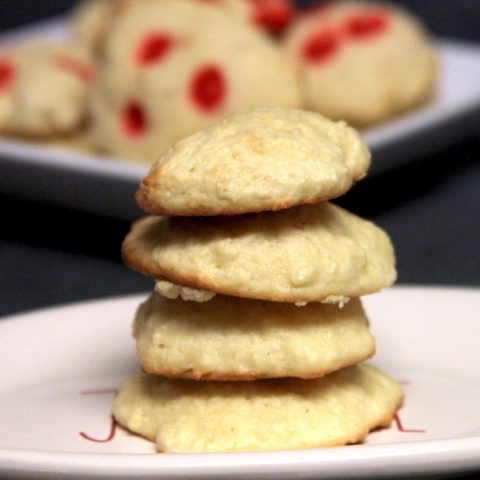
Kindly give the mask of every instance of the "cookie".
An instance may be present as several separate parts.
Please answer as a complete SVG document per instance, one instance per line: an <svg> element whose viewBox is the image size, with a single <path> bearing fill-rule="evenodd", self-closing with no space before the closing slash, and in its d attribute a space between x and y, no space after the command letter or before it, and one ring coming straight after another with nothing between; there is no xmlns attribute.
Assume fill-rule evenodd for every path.
<svg viewBox="0 0 480 480"><path fill-rule="evenodd" d="M268 33L277 36L283 33L294 18L294 6L292 1L288 0L218 0L214 3L225 7L231 10L232 14L244 19L254 25L262 29Z"/></svg>
<svg viewBox="0 0 480 480"><path fill-rule="evenodd" d="M153 163L163 151L182 138L222 118L260 106L298 107L301 103L297 73L293 63L277 45L259 30L234 17L224 9L214 8L205 2L169 0L153 1L132 3L117 15L104 46L102 71L92 98L92 134L97 148L109 154L133 160Z"/></svg>
<svg viewBox="0 0 480 480"><path fill-rule="evenodd" d="M76 45L95 56L99 52L108 32L108 28L118 11L124 8L128 2L138 2L138 0L86 0L73 10L70 26L72 34L71 38ZM293 19L294 15L294 6L290 0L216 0L212 2L204 2L209 6L227 11L233 16L246 21L252 25L276 36L284 32ZM185 2L197 2L200 0L181 0Z"/></svg>
<svg viewBox="0 0 480 480"><path fill-rule="evenodd" d="M175 215L225 215L283 209L300 204L314 203L339 196L347 191L354 181L364 176L370 164L370 153L357 132L342 122L333 122L316 113L276 108L260 108L248 113L231 117L186 138L164 153L154 165L141 184L137 193L137 202L141 208L154 214Z"/></svg>
<svg viewBox="0 0 480 480"><path fill-rule="evenodd" d="M371 366L361 365L347 368L317 380L286 379L251 382L200 382L184 380L169 380L158 376L142 374L130 380L121 388L114 405L113 413L118 423L129 430L155 442L158 452L186 453L191 452L222 452L295 449L334 446L361 442L371 430L380 427L388 427L403 398L403 393L399 385L385 374Z"/></svg>
<svg viewBox="0 0 480 480"><path fill-rule="evenodd" d="M359 299L353 299L341 309L334 305L313 303L301 308L291 304L267 302L218 296L207 302L200 304L193 302L167 299L158 294L154 294L138 308L133 327L139 361L145 372L171 377L201 380L240 381L284 377L317 378L370 358L375 352L374 340L368 328L368 321Z"/></svg>
<svg viewBox="0 0 480 480"><path fill-rule="evenodd" d="M121 7L121 0L85 0L78 5L72 13L70 24L71 36L70 40L76 47L80 49L92 58L96 58L99 54L108 31L108 28L117 9Z"/></svg>
<svg viewBox="0 0 480 480"><path fill-rule="evenodd" d="M174 283L202 290L234 296L282 302L344 302L349 297L356 297L375 292L392 284L396 277L394 253L389 238L381 229L335 205L325 202L315 205L301 206L282 211L227 217L149 217L137 222L124 240L122 251L125 262L134 269L154 277L162 277Z"/></svg>
<svg viewBox="0 0 480 480"><path fill-rule="evenodd" d="M174 299L180 298L185 301L190 301L200 303L208 302L217 295L213 292L209 292L175 284L163 279L161 279L156 281L154 290L162 296L173 300Z"/></svg>
<svg viewBox="0 0 480 480"><path fill-rule="evenodd" d="M0 55L0 133L33 138L47 138L73 134L82 127L86 119L88 89L94 79L94 70L84 57L71 48L54 45L29 45L10 50L1 50Z"/></svg>
<svg viewBox="0 0 480 480"><path fill-rule="evenodd" d="M352 1L337 1L299 16L287 35L285 46L290 56L300 68L305 107L321 113L333 119L342 119L358 127L366 126L383 121L425 102L432 97L437 78L437 65L435 52L422 26L410 15L404 11L384 4Z"/></svg>

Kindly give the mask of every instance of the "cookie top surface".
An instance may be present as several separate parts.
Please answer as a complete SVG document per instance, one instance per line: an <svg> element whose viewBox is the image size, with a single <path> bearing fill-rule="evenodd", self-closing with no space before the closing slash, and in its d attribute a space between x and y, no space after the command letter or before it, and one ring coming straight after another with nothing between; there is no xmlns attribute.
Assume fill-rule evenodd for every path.
<svg viewBox="0 0 480 480"><path fill-rule="evenodd" d="M368 322L359 299L352 299L343 308L314 302L301 308L291 304L259 301L220 296L202 304L168 299L154 293L137 311L133 328L140 364L145 372L170 377L203 380L238 381L285 377L318 378L337 370L363 361L373 355L375 348L374 341L368 327Z"/></svg>
<svg viewBox="0 0 480 480"><path fill-rule="evenodd" d="M137 201L140 207L152 213L170 215L227 215L270 210L278 210L301 204L314 203L341 195L350 188L354 181L364 176L370 164L369 151L357 132L342 122L333 122L315 113L277 108L260 108L245 114L233 116L180 141L160 157L141 184L137 193Z"/></svg>
<svg viewBox="0 0 480 480"><path fill-rule="evenodd" d="M1 49L0 54L0 132L21 136L41 138L71 134L81 127L86 118L88 90L95 77L93 68L83 55L72 48L51 44L43 45L27 45L12 49Z"/></svg>
<svg viewBox="0 0 480 480"><path fill-rule="evenodd" d="M123 259L131 267L153 277L164 278L174 283L198 289L234 296L284 302L342 302L347 297L356 297L375 292L392 284L396 277L394 252L388 236L371 222L362 219L333 204L325 202L315 205L301 206L282 211L226 217L149 217L136 223L123 243Z"/></svg>
<svg viewBox="0 0 480 480"><path fill-rule="evenodd" d="M133 3L117 13L104 43L101 74L92 101L92 131L94 140L98 148L115 155L152 164L161 153L183 138L225 117L246 112L255 107L272 107L299 108L300 96L296 67L283 51L260 30L236 18L226 9L215 8L209 3L191 0L163 0Z"/></svg>
<svg viewBox="0 0 480 480"><path fill-rule="evenodd" d="M430 98L435 87L437 74L435 52L421 24L403 10L379 3L355 1L328 2L323 8L315 9L297 17L285 40L286 50L301 70L301 81L306 107L336 119L343 119L355 126L366 126L385 120Z"/></svg>
<svg viewBox="0 0 480 480"><path fill-rule="evenodd" d="M155 442L159 452L221 452L293 449L340 445L359 442L374 428L389 425L403 398L403 393L399 385L379 370L364 364L344 369L316 380L287 379L250 382L203 382L180 380L169 380L153 375L140 375L128 381L121 389L115 401L113 413L120 425Z"/></svg>

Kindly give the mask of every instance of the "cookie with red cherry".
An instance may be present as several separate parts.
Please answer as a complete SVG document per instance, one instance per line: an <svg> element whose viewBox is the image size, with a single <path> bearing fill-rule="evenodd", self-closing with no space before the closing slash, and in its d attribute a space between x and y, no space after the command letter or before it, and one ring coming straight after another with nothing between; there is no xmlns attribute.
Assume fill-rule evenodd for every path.
<svg viewBox="0 0 480 480"><path fill-rule="evenodd" d="M178 140L221 118L262 106L278 106L294 108L300 106L300 97L297 72L293 64L278 45L257 28L237 18L227 11L198 0L131 1L117 16L106 40L99 79L93 93L92 110L92 133L95 144L104 152L126 158L153 162L160 153Z"/></svg>
<svg viewBox="0 0 480 480"><path fill-rule="evenodd" d="M129 7L127 3L138 3L139 0L84 0L73 10L70 23L71 39L75 45L93 58L100 56L107 35L111 24L115 22L115 18L118 11ZM292 0L179 0L189 2L201 2L214 8L220 9L261 29L266 32L275 36L281 35L292 21L294 16L294 6Z"/></svg>
<svg viewBox="0 0 480 480"><path fill-rule="evenodd" d="M88 91L95 78L95 73L91 64L80 54L71 48L52 44L53 45L26 45L13 49L0 51L0 133L25 137L46 138L72 134L82 127L86 119L88 102Z"/></svg>
<svg viewBox="0 0 480 480"><path fill-rule="evenodd" d="M360 127L380 122L418 105L431 98L436 84L437 66L435 51L422 25L410 14L399 8L380 3L356 1L337 1L324 3L299 15L287 35L285 45L290 57L295 61L301 70L301 83L306 107L335 119L342 119Z"/></svg>

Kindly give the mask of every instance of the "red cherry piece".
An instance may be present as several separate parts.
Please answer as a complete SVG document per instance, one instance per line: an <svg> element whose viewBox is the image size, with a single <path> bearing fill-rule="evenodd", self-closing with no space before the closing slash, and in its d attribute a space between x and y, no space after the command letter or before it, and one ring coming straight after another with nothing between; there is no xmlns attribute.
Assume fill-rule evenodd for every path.
<svg viewBox="0 0 480 480"><path fill-rule="evenodd" d="M92 83L95 78L95 72L93 68L77 59L68 55L63 54L59 54L54 57L54 62L56 66L71 73L75 75L79 78L87 83Z"/></svg>
<svg viewBox="0 0 480 480"><path fill-rule="evenodd" d="M220 108L226 96L227 85L224 76L219 68L214 65L207 65L198 70L194 75L191 82L191 87L190 91L192 102L201 110L208 113L212 113Z"/></svg>
<svg viewBox="0 0 480 480"><path fill-rule="evenodd" d="M369 12L352 16L346 20L346 30L348 35L356 39L362 39L369 38L384 32L388 26L388 18L385 12L381 11L377 11L373 12Z"/></svg>
<svg viewBox="0 0 480 480"><path fill-rule="evenodd" d="M308 16L313 16L322 15L328 12L334 4L334 0L324 0L317 3L312 4L302 8L298 11L298 15L303 17Z"/></svg>
<svg viewBox="0 0 480 480"><path fill-rule="evenodd" d="M9 60L4 59L0 59L0 93L4 91L10 87L15 77L16 72L15 67Z"/></svg>
<svg viewBox="0 0 480 480"><path fill-rule="evenodd" d="M124 134L129 137L134 138L138 137L145 133L147 126L147 120L145 112L143 108L139 103L135 101L131 101L125 105L121 117L121 128Z"/></svg>
<svg viewBox="0 0 480 480"><path fill-rule="evenodd" d="M170 34L162 32L155 32L157 33L152 33L145 37L141 43L136 53L136 63L143 66L162 61L167 55L173 46L174 44L174 39Z"/></svg>
<svg viewBox="0 0 480 480"><path fill-rule="evenodd" d="M304 43L301 50L301 55L307 62L319 64L328 61L338 49L339 45L339 39L337 34L332 30L326 30L322 31L315 31Z"/></svg>
<svg viewBox="0 0 480 480"><path fill-rule="evenodd" d="M252 16L254 23L273 34L279 34L292 22L294 15L294 10L290 2L286 0L250 0L254 7Z"/></svg>

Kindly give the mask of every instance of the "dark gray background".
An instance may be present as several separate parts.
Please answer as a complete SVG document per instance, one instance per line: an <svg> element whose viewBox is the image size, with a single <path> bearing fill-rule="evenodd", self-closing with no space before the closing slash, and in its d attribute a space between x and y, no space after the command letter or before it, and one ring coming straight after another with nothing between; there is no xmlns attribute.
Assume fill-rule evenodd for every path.
<svg viewBox="0 0 480 480"><path fill-rule="evenodd" d="M475 40L479 39L480 0L399 0L395 2L413 11L419 15L434 34L452 37L458 37ZM12 28L32 21L36 19L43 19L68 12L77 2L73 0L0 0L0 29ZM322 0L297 0L297 5L304 6L317 3Z"/></svg>

